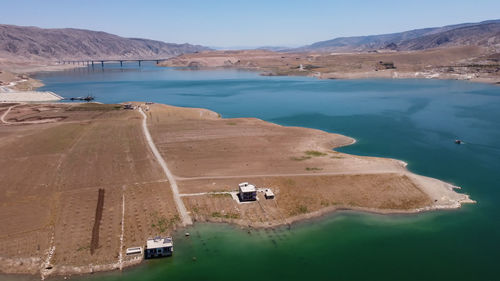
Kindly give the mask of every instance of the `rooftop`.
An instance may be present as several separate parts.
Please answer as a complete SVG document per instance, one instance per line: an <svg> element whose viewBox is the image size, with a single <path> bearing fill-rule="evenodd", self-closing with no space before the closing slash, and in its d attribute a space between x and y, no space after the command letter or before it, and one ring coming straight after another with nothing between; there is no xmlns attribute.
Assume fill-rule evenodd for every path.
<svg viewBox="0 0 500 281"><path fill-rule="evenodd" d="M250 184L243 185L241 184L239 185L240 191L241 192L256 192L256 187L254 185Z"/></svg>
<svg viewBox="0 0 500 281"><path fill-rule="evenodd" d="M271 189L266 189L265 192L265 196L269 196L267 197L271 196L274 196L274 194Z"/></svg>
<svg viewBox="0 0 500 281"><path fill-rule="evenodd" d="M173 246L173 242L171 237L163 237L165 238L159 237L155 237L157 238L149 239L147 241L147 248L149 249L154 248L171 247Z"/></svg>

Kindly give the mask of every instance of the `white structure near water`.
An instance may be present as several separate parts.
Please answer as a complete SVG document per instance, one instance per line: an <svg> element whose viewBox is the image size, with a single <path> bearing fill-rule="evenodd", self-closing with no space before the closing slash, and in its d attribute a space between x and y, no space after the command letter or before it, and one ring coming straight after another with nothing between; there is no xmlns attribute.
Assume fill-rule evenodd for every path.
<svg viewBox="0 0 500 281"><path fill-rule="evenodd" d="M46 91L47 92L35 91L0 91L0 102L41 102L58 101L63 99L62 97L52 92Z"/></svg>
<svg viewBox="0 0 500 281"><path fill-rule="evenodd" d="M126 255L128 255L141 254L142 252L142 247L134 247L130 248L127 248L126 251Z"/></svg>
<svg viewBox="0 0 500 281"><path fill-rule="evenodd" d="M156 238L148 239L145 251L145 258L149 259L150 258L172 256L173 252L173 241L171 237L154 237Z"/></svg>
<svg viewBox="0 0 500 281"><path fill-rule="evenodd" d="M257 200L257 190L255 186L246 182L244 182L239 184L239 192L238 194L240 201L253 201Z"/></svg>

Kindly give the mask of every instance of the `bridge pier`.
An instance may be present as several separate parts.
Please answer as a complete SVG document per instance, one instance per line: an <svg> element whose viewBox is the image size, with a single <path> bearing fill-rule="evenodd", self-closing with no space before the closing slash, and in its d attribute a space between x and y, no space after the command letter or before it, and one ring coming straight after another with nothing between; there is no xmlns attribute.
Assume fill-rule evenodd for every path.
<svg viewBox="0 0 500 281"><path fill-rule="evenodd" d="M137 61L139 67L142 67L142 62L146 61L147 62L154 62L158 65L161 62L166 60L164 59L158 59L152 58L154 59L101 59L95 60L91 59L73 60L60 60L56 62L59 64L67 64L71 65L71 64L75 65L92 66L92 68L94 68L96 63L97 64L100 62L102 68L104 68L104 63L107 62L118 62L120 63L120 67L123 67L123 63L126 62L132 62Z"/></svg>

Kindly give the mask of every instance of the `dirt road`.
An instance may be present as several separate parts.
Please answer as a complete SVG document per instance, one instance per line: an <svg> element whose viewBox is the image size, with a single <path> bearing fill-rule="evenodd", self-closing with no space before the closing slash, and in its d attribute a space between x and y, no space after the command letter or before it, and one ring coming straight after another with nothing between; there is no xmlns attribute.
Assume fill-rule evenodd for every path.
<svg viewBox="0 0 500 281"><path fill-rule="evenodd" d="M6 124L11 123L6 121L5 122L5 118L11 110L13 108L18 105L14 105L12 106L11 106L4 112L0 118L0 120L1 122Z"/></svg>
<svg viewBox="0 0 500 281"><path fill-rule="evenodd" d="M144 135L152 152L156 158L163 170L170 184L172 191L175 203L181 219L183 225L189 225L193 223L181 198L179 192L175 177L168 168L167 164L159 152L156 146L153 141L147 126L147 115L143 112L141 108L138 109L143 116L143 123L142 123Z"/></svg>

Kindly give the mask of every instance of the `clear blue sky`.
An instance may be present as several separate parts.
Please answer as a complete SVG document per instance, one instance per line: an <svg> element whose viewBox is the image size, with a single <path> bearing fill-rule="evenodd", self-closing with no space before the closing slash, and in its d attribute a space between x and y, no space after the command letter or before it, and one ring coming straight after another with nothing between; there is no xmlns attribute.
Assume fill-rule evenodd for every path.
<svg viewBox="0 0 500 281"><path fill-rule="evenodd" d="M366 35L388 33L420 28L500 18L500 0L413 0L409 1L395 0L347 0L343 1L311 0L298 1L294 0L178 0L141 0L1 0L0 23L6 24L27 25L52 28L70 27L104 31L127 37L141 37L177 43L186 42L211 46L233 47L238 46L298 46L342 36Z"/></svg>

